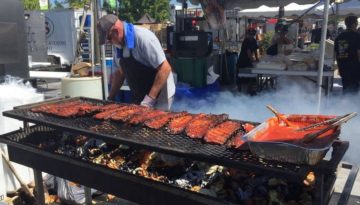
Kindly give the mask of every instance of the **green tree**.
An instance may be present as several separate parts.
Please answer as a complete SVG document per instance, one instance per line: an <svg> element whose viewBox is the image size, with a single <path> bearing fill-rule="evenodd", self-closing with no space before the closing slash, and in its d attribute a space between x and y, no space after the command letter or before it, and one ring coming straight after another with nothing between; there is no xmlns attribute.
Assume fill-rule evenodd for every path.
<svg viewBox="0 0 360 205"><path fill-rule="evenodd" d="M24 8L26 10L36 10L40 9L39 0L23 0Z"/></svg>
<svg viewBox="0 0 360 205"><path fill-rule="evenodd" d="M90 0L64 0L65 3L69 5L70 8L84 8L84 6L86 3L92 1Z"/></svg>
<svg viewBox="0 0 360 205"><path fill-rule="evenodd" d="M126 20L133 23L140 19L145 13L147 13L153 18L160 22L164 21L169 19L170 14L170 10L169 6L170 0L144 0L140 1L128 0L119 0L119 17L124 20Z"/></svg>

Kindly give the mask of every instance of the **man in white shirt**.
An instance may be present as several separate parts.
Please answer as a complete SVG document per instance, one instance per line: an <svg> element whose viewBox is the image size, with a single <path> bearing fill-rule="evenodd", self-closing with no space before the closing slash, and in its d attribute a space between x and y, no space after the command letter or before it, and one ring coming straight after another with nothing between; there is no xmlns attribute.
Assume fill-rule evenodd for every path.
<svg viewBox="0 0 360 205"><path fill-rule="evenodd" d="M133 103L139 104L150 107L154 107L169 110L171 106L175 92L175 85L169 62L166 59L165 54L157 37L148 29L133 25L120 20L114 15L110 14L102 17L99 21L97 27L99 35L99 42L101 45L107 43L114 45L116 48L115 57L116 61L115 64L118 68L113 75L112 82L112 86L109 95L109 99L113 99L126 78L132 93L132 99Z"/></svg>

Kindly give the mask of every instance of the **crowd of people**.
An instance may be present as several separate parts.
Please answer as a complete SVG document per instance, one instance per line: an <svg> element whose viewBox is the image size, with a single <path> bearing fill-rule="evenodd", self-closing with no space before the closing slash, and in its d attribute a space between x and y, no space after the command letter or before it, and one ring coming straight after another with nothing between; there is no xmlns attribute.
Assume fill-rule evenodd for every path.
<svg viewBox="0 0 360 205"><path fill-rule="evenodd" d="M326 38L334 40L335 54L338 69L342 80L343 94L356 93L360 91L360 26L358 29L358 17L351 15L345 18L346 29L339 28L333 35L327 29ZM238 58L237 67L239 69L244 68L253 67L255 63L259 61L259 56L258 51L259 47L255 37L257 31L251 28L247 30L245 39L242 44L240 53ZM277 24L275 27L275 31L270 44L265 53L272 56L282 54L288 55L287 54L286 46L295 43L288 36L289 29L287 25L281 24ZM321 24L317 23L314 29L309 32L311 36L311 43L319 44L321 40L322 28ZM297 45L303 49L304 41L299 40ZM303 37L299 28L299 38L303 39Z"/></svg>

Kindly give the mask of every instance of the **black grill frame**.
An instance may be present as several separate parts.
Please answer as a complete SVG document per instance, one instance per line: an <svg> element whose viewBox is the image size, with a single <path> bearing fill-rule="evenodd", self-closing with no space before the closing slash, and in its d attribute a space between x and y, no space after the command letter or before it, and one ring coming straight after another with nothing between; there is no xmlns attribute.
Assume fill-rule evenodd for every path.
<svg viewBox="0 0 360 205"><path fill-rule="evenodd" d="M8 149L9 159L14 162L46 172L50 174L70 180L80 184L100 190L107 193L115 195L139 204L156 205L166 205L170 203L176 205L190 204L199 205L206 205L210 204L219 205L224 205L229 203L218 199L167 184L148 179L119 170L110 169L104 166L92 163L79 159L70 157L63 155L45 151L32 146L21 144L20 140L25 138L30 134L34 133L41 134L50 134L59 133L60 131L43 126L34 126L29 128L18 130L4 135L0 137L0 142L8 144ZM119 184L119 186L113 186Z"/></svg>

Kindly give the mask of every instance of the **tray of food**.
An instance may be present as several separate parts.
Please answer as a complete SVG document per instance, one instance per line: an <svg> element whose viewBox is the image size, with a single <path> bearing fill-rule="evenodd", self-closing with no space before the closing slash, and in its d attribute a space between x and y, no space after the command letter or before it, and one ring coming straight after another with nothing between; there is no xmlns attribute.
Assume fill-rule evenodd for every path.
<svg viewBox="0 0 360 205"><path fill-rule="evenodd" d="M242 137L243 139L248 145L251 152L259 157L267 159L298 164L303 164L314 165L323 159L329 149L334 141L339 136L341 128L341 124L345 122L356 115L356 113L352 113L342 116L310 115L286 115L282 114L275 117L270 118Z"/></svg>

